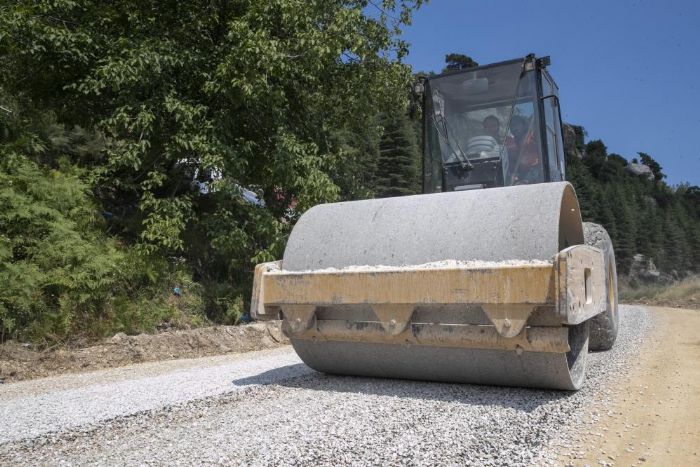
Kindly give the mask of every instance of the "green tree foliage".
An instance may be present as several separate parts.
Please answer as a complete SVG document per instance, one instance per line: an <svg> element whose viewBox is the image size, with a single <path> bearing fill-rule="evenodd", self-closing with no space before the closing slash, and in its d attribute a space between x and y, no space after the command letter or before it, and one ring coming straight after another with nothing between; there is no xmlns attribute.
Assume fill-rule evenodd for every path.
<svg viewBox="0 0 700 467"><path fill-rule="evenodd" d="M658 182L662 180L662 179L666 177L662 172L662 168L658 162L654 160L651 156L643 152L638 153L641 163L647 165L651 170L654 176L654 179Z"/></svg>
<svg viewBox="0 0 700 467"><path fill-rule="evenodd" d="M444 67L443 72L457 71L477 67L480 65L470 57L466 55L457 53L450 53L445 56L445 60L446 66Z"/></svg>
<svg viewBox="0 0 700 467"><path fill-rule="evenodd" d="M163 322L176 319L177 310L153 292L152 288L163 290L169 278L160 276L163 270L157 258L145 258L120 247L118 242L104 235L104 222L90 195L89 188L79 177L80 171L64 162L60 162L61 169L43 169L26 157L7 151L0 151L0 282L0 334L20 337L59 339L78 333L99 334L103 331L132 331L150 329Z"/></svg>
<svg viewBox="0 0 700 467"><path fill-rule="evenodd" d="M590 173L595 177L602 179L607 179L607 159L608 157L607 148L601 140L594 140L586 144L583 159L584 164L586 165Z"/></svg>
<svg viewBox="0 0 700 467"><path fill-rule="evenodd" d="M379 155L377 164L376 197L400 196L420 193L420 153L416 142L415 131L409 118L404 113L397 116L390 116L385 119L384 129L379 146Z"/></svg>
<svg viewBox="0 0 700 467"><path fill-rule="evenodd" d="M60 0L16 3L0 9L0 94L3 106L10 108L21 137L7 133L5 145L26 154L42 166L56 168L61 156L82 168L99 208L111 214L106 229L126 245L135 245L143 257L166 258L166 271L183 262L203 291L207 316L218 321L235 321L248 297L254 263L279 258L292 223L301 212L318 203L373 195L374 175L361 175L375 165L381 126L375 122L380 111L395 115L405 111L411 69L401 62L408 48L397 34L421 0L354 1L254 0L205 2L197 1L131 1ZM44 117L54 122L57 132L69 136L62 150L43 150L50 137L37 130ZM255 192L264 203L252 203L242 196L244 188Z"/></svg>
<svg viewBox="0 0 700 467"><path fill-rule="evenodd" d="M47 0L15 2L0 8L0 209L0 336L59 339L77 332L97 334L151 329L163 322L237 322L247 305L254 263L280 258L292 224L309 206L330 201L417 193L420 189L420 105L410 99L411 69L401 61L408 51L399 33L422 0L339 0L135 1ZM569 180L576 186L584 219L602 222L612 234L623 274L638 251L650 256L666 271L698 270L700 245L699 187L668 187L660 167L647 153L638 154L654 173L654 181L626 173L624 157L608 153L603 141L584 142L585 129L572 126L574 150L567 150ZM444 72L479 66L467 55L448 54ZM176 299L171 292L175 286L183 292Z"/></svg>
<svg viewBox="0 0 700 467"><path fill-rule="evenodd" d="M575 186L584 219L602 224L610 234L615 248L618 271L622 274L628 273L635 254L640 253L652 259L661 271L680 274L690 271L700 271L697 249L700 226L700 201L697 187L682 186L674 188L663 183L664 175L659 164L647 153L639 153L640 162L649 166L654 174L654 180L628 173L625 169L627 162L621 155L607 153L607 149L602 141L597 140L586 143L581 160L571 150L567 151L567 179Z"/></svg>
<svg viewBox="0 0 700 467"><path fill-rule="evenodd" d="M585 151L585 139L586 133L585 129L581 126L577 125L568 125L573 129L574 133L574 145L577 150L582 153Z"/></svg>
<svg viewBox="0 0 700 467"><path fill-rule="evenodd" d="M368 122L358 122L358 125L339 130L333 133L333 146L339 148L331 165L331 177L335 184L339 187L341 200L349 200L370 198L374 196L376 183L377 162L379 151L379 144L382 128L379 122L379 115Z"/></svg>

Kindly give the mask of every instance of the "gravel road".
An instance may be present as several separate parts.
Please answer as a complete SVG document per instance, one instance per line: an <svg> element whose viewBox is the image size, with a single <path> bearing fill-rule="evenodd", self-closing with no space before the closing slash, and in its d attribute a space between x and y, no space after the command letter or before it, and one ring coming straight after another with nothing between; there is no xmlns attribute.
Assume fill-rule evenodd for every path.
<svg viewBox="0 0 700 467"><path fill-rule="evenodd" d="M247 465L432 464L521 465L551 463L565 450L575 459L581 433L598 414L606 412L612 387L623 379L652 328L652 318L644 308L623 305L620 335L613 351L590 354L587 385L577 393L329 376L314 372L300 362L290 347L238 355L138 365L124 368L0 385L0 463L4 465L31 464L238 464Z"/></svg>

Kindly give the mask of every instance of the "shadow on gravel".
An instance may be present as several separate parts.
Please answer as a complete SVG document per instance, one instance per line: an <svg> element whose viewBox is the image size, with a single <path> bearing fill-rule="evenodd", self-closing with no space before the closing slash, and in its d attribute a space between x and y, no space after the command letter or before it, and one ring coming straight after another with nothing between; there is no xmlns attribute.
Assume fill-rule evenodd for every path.
<svg viewBox="0 0 700 467"><path fill-rule="evenodd" d="M281 384L286 380L303 377L310 374L315 374L316 372L303 363L299 363L297 364L289 365L266 371L257 375L247 377L233 380L232 383L237 386L258 385Z"/></svg>
<svg viewBox="0 0 700 467"><path fill-rule="evenodd" d="M253 385L275 385L298 389L326 392L344 393L382 397L396 397L423 400L460 403L468 405L493 406L508 408L523 412L532 412L541 406L560 401L573 396L575 392L464 384L454 384L418 381L330 375L316 372L304 364L300 363L270 370L254 376L233 380L233 384L238 386Z"/></svg>

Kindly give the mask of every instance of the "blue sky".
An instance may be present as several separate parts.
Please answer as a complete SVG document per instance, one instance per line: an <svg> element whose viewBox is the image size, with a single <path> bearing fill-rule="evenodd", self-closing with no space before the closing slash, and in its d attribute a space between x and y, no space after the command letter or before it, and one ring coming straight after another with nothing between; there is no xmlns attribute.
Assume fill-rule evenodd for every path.
<svg viewBox="0 0 700 467"><path fill-rule="evenodd" d="M411 44L406 62L412 65L415 71L439 71L444 66L444 55L451 52L464 53L484 64L520 57L532 52L539 56L550 55L553 62L549 69L559 86L564 121L585 126L589 139L602 139L610 152L619 153L630 161L640 151L649 153L661 164L670 184L685 182L700 186L700 1L622 1L618 0L577 2L559 0L517 1L513 0L485 1L432 0L415 13L412 26L405 28L403 37Z"/></svg>

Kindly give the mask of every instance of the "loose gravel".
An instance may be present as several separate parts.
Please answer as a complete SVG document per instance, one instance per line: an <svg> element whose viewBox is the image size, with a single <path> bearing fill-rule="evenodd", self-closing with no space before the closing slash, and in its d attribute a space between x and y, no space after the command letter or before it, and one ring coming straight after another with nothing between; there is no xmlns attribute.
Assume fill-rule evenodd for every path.
<svg viewBox="0 0 700 467"><path fill-rule="evenodd" d="M161 374L155 364L133 367L125 371L102 371L80 375L84 385L70 388L71 377L51 378L34 382L23 382L7 386L6 390L0 391L0 443L35 437L50 433L161 408L165 408L182 403L247 389L244 385L234 386L231 381L255 374L263 374L258 379L266 383L265 373L274 369L278 378L288 378L311 373L311 369L300 364L300 359L287 348L268 351L264 351L241 354L223 359L209 359L200 367L177 369ZM184 363L194 363L198 360L191 360Z"/></svg>
<svg viewBox="0 0 700 467"><path fill-rule="evenodd" d="M169 379L166 375L125 380L119 383L110 382L98 402L109 409L96 418L93 402L98 384L81 389L75 388L23 397L4 397L0 388L0 440L0 464L132 464L337 465L415 465L521 465L553 463L562 449L575 451L580 434L595 413L604 413L613 387L623 378L653 326L649 313L641 307L622 307L621 331L613 351L589 354L588 377L584 388L576 393L469 385L458 385L322 375L295 361L292 349L274 351L275 364L260 357L197 370L181 370Z"/></svg>
<svg viewBox="0 0 700 467"><path fill-rule="evenodd" d="M293 271L280 269L276 263L270 265L267 273L274 275L293 274L356 272L390 272L413 271L421 271L431 269L476 269L529 266L553 266L554 260L512 260L495 261L473 260L445 260L413 265L392 266L390 265L354 265L341 268L336 268L332 267L320 269Z"/></svg>

